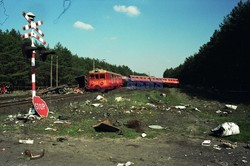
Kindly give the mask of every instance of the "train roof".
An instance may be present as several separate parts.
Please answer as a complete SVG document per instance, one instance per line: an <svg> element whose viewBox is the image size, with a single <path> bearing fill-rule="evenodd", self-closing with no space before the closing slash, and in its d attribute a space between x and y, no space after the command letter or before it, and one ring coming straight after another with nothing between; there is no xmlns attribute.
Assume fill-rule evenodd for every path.
<svg viewBox="0 0 250 166"><path fill-rule="evenodd" d="M123 75L109 71L101 69L97 69L89 71L89 74L100 73L108 73L121 76Z"/></svg>

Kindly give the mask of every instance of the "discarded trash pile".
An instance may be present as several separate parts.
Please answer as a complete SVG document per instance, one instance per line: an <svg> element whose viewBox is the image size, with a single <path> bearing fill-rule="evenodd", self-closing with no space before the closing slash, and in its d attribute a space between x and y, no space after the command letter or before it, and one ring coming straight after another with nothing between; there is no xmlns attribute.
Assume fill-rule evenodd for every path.
<svg viewBox="0 0 250 166"><path fill-rule="evenodd" d="M215 136L222 137L227 136L240 134L240 130L238 125L232 122L226 122L213 129L211 131Z"/></svg>

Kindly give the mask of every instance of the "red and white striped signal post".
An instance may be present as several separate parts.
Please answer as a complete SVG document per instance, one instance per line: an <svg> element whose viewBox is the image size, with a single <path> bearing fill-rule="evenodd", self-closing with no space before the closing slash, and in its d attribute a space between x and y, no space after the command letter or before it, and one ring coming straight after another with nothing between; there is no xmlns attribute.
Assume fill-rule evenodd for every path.
<svg viewBox="0 0 250 166"><path fill-rule="evenodd" d="M22 13L24 17L28 22L28 24L24 26L23 25L23 30L26 30L31 29L31 32L23 34L22 37L23 39L27 38L31 38L31 47L34 48L32 52L31 60L32 72L32 77L31 75L32 81L32 99L34 107L38 114L42 117L47 117L49 110L46 103L41 99L40 98L41 97L36 96L36 89L35 70L35 58L36 54L35 49L34 39L36 39L42 43L44 45L46 45L46 41L42 38L44 35L44 33L37 27L43 24L43 21L40 21L34 22L35 16L33 13L29 12L24 12ZM42 37L35 33L34 30L39 33ZM39 98L39 101L38 99Z"/></svg>
<svg viewBox="0 0 250 166"><path fill-rule="evenodd" d="M33 13L29 12L28 13L24 12L23 11L23 15L28 22L28 24L24 26L23 25L23 30L26 30L31 29L31 32L23 34L22 37L23 38L31 38L32 44L31 42L31 47L35 47L34 42L34 38L41 42L44 45L46 45L46 41L42 38L44 35L44 33L37 27L43 24L43 22L42 21L34 22L35 16ZM32 81L32 99L35 95L36 97L36 89L35 72L35 49L32 53L31 61L32 71L32 77L31 75ZM34 30L38 32L42 37L41 37L34 32Z"/></svg>

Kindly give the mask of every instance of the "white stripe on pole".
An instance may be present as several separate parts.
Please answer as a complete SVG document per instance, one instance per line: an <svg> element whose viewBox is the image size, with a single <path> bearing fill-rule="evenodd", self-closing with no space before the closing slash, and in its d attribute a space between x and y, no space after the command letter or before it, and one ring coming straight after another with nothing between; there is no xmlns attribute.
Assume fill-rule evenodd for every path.
<svg viewBox="0 0 250 166"><path fill-rule="evenodd" d="M32 99L35 95L36 97L36 91L34 90L32 90Z"/></svg>
<svg viewBox="0 0 250 166"><path fill-rule="evenodd" d="M35 74L32 74L32 83L35 83Z"/></svg>

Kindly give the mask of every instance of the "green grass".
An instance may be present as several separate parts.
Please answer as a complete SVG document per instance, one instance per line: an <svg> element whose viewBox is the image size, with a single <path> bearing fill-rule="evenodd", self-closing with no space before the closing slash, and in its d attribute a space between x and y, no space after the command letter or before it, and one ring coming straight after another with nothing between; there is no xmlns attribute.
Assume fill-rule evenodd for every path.
<svg viewBox="0 0 250 166"><path fill-rule="evenodd" d="M119 126L122 134L106 132L96 132L92 126L103 120L109 119L113 122L119 121L120 123L125 124L130 120L139 120L141 123L144 131L147 135L146 138L154 138L162 135L169 134L176 137L183 136L202 137L206 138L211 129L224 122L234 122L239 125L241 132L239 135L232 136L224 138L233 141L237 141L241 142L250 140L250 106L242 106L234 112L237 112L224 117L215 113L223 104L217 102L194 99L176 89L172 88L173 89L151 90L129 91L129 92L118 94L105 94L106 102L94 101L95 96L90 98L91 103L86 105L85 101L65 103L65 105L60 107L50 108L55 114L50 114L48 118L39 121L34 123L26 122L22 128L14 122L6 122L7 115L0 116L0 123L6 126L0 125L0 132L6 131L14 133L35 134L47 134L57 136L86 137L99 139L100 138L125 138L134 139L141 136L141 133L137 133L134 129L127 128L125 125ZM68 116L71 124L54 124L55 119L51 119L51 116L57 117L60 115ZM192 106L180 112L172 107L171 112L164 109L176 105L186 105L188 104ZM167 128L166 129L160 130L149 129L148 126L153 124L157 124ZM120 96L128 100L121 102L116 102L114 98ZM92 103L101 103L105 106L101 108L91 106ZM58 131L44 131L48 127L54 128ZM146 105L146 103L151 103L157 106L156 108ZM192 107L198 107L202 112L194 111ZM166 94L166 97L161 96L162 92ZM110 116L106 118L105 114L110 114ZM136 108L131 112L132 106ZM209 107L204 107L204 104L209 105ZM129 111L131 113L125 113Z"/></svg>

